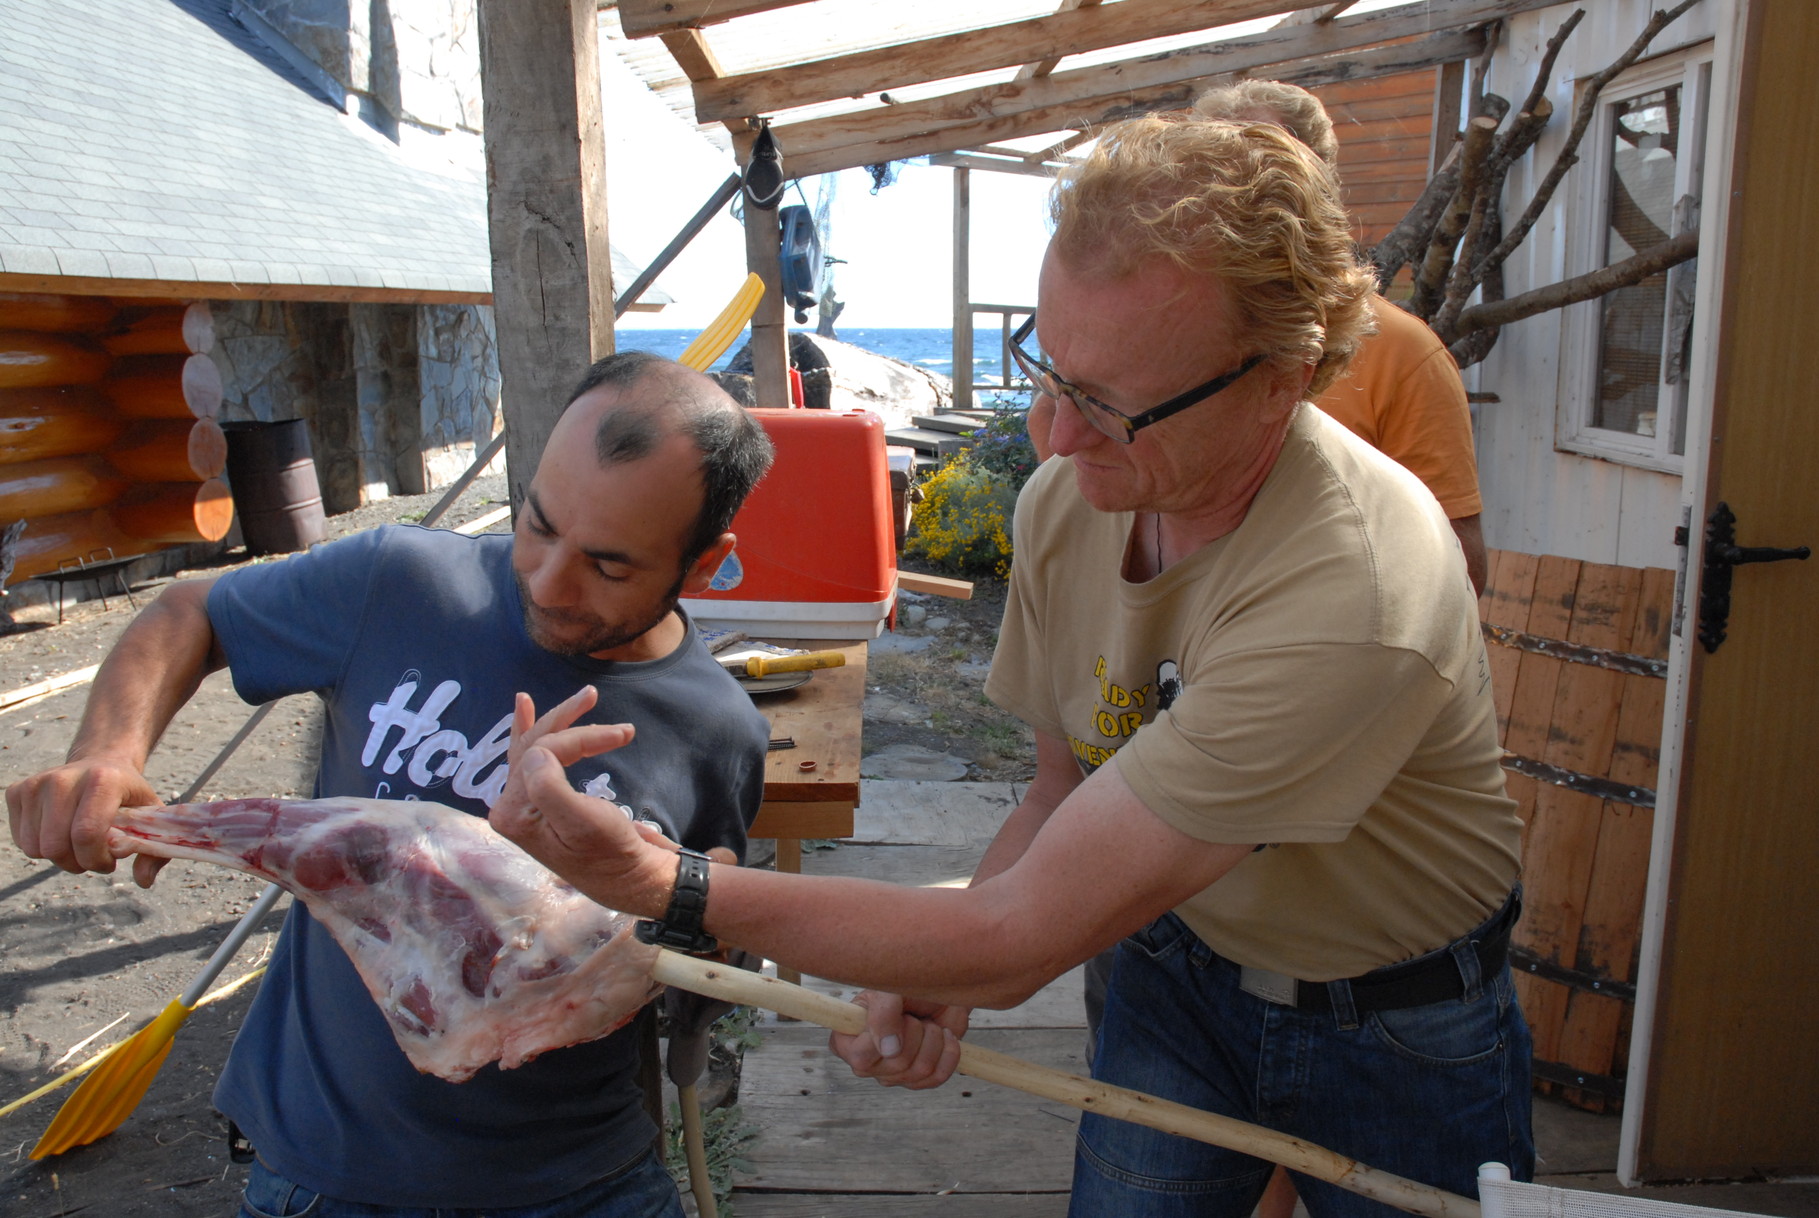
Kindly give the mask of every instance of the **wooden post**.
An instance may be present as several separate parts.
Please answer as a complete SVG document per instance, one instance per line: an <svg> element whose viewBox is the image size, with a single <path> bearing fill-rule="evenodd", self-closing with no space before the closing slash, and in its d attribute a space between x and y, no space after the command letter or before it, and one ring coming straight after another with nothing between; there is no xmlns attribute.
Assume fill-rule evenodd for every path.
<svg viewBox="0 0 1819 1218"><path fill-rule="evenodd" d="M973 404L973 317L970 298L970 169L956 168L952 171L954 178L953 226L953 360L952 388L954 409L969 409Z"/></svg>
<svg viewBox="0 0 1819 1218"><path fill-rule="evenodd" d="M762 277L766 289L750 321L750 336L756 404L759 408L774 409L787 408L790 404L788 368L790 364L785 308L781 283L781 231L778 210L762 211L745 201L744 222L748 271Z"/></svg>
<svg viewBox="0 0 1819 1218"><path fill-rule="evenodd" d="M1430 165L1428 174L1430 178L1439 172L1461 128L1463 97L1465 82L1465 61L1453 61L1441 65L1436 72L1435 98L1431 126Z"/></svg>
<svg viewBox="0 0 1819 1218"><path fill-rule="evenodd" d="M518 507L568 393L592 362L613 351L613 298L607 224L595 0L478 0L494 298L511 503Z"/></svg>

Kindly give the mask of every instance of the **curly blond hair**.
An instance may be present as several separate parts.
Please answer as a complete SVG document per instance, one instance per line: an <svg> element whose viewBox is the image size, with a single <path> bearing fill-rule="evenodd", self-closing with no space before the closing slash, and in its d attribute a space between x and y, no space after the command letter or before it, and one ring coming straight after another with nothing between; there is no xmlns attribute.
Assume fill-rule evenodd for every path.
<svg viewBox="0 0 1819 1218"><path fill-rule="evenodd" d="M1308 91L1292 84L1272 80L1248 79L1208 91L1195 100L1194 111L1206 118L1233 121L1273 122L1285 128L1315 152L1328 166L1336 169L1338 161L1338 143L1333 124L1320 100Z"/></svg>
<svg viewBox="0 0 1819 1218"><path fill-rule="evenodd" d="M1184 110L1132 119L1103 128L1088 158L1061 174L1050 197L1054 250L1070 263L1118 278L1160 259L1190 274L1217 276L1238 310L1248 341L1276 358L1316 365L1307 396L1314 397L1342 373L1362 338L1374 329L1374 278L1356 261L1349 221L1330 170L1305 144L1277 126L1209 120Z"/></svg>

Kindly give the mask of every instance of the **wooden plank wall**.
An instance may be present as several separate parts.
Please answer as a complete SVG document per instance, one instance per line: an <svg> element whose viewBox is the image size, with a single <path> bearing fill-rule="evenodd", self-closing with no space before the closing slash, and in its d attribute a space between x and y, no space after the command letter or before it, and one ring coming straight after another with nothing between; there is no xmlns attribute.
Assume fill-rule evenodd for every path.
<svg viewBox="0 0 1819 1218"><path fill-rule="evenodd" d="M1338 83L1309 90L1322 100L1334 124L1340 145L1339 162L1342 191L1362 245L1375 245L1401 220L1427 183L1429 173L1437 71L1426 70Z"/></svg>
<svg viewBox="0 0 1819 1218"><path fill-rule="evenodd" d="M1615 1106L1627 1061L1630 1001L1648 860L1665 688L1665 676L1622 670L1666 658L1674 580L1672 570L1603 565L1556 557L1492 551L1489 577L1481 602L1509 788L1523 820L1525 911L1515 935L1518 989L1535 1038L1537 1087L1559 1087L1567 1101L1597 1111ZM1566 781L1606 779L1638 793L1578 789L1516 771L1525 761L1551 767ZM1559 642L1616 654L1605 662L1575 662L1559 655ZM1491 628L1527 636L1527 647L1514 638ZM1565 1085L1583 1075L1588 1087Z"/></svg>

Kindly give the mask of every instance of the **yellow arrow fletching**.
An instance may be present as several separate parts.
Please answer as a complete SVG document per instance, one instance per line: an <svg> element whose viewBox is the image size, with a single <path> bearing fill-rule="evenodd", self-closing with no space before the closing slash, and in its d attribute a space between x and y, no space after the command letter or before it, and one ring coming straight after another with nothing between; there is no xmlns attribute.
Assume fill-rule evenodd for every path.
<svg viewBox="0 0 1819 1218"><path fill-rule="evenodd" d="M179 1000L173 1000L153 1022L117 1047L90 1074L65 1103L29 1155L35 1160L95 1141L118 1128L140 1102L171 1049L173 1036L192 1011Z"/></svg>
<svg viewBox="0 0 1819 1218"><path fill-rule="evenodd" d="M761 277L752 272L730 302L708 327L686 348L677 361L688 367L705 372L742 331L762 297L765 285Z"/></svg>

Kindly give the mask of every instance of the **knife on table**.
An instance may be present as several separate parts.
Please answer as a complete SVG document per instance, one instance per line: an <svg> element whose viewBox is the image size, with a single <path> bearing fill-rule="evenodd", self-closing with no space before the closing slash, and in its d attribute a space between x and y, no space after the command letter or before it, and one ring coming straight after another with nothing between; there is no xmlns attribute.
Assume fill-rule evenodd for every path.
<svg viewBox="0 0 1819 1218"><path fill-rule="evenodd" d="M844 666L846 662L845 653L838 651L820 651L797 654L779 655L756 655L740 659L721 660L722 667L739 677L759 678L777 674Z"/></svg>

